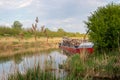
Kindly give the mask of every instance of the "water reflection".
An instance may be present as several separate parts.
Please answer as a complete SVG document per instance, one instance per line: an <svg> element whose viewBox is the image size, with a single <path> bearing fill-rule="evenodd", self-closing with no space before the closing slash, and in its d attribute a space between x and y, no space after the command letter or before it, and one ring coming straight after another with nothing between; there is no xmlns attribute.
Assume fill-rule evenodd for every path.
<svg viewBox="0 0 120 80"><path fill-rule="evenodd" d="M50 67L48 68L55 70L54 72L56 75L56 77L61 77L65 75L66 74L64 70L60 70L59 68L59 64L62 64L67 58L68 57L60 52L62 51L54 50L53 51L43 52L38 53L34 54L20 55L15 56L11 58L5 58L5 62L4 59L4 58L0 60L1 64L0 62L0 80L3 80L1 79L5 77L9 74L11 74L17 71L18 70L22 73L23 73L29 68L33 68L34 66L39 64L42 70L46 68L46 67Z"/></svg>

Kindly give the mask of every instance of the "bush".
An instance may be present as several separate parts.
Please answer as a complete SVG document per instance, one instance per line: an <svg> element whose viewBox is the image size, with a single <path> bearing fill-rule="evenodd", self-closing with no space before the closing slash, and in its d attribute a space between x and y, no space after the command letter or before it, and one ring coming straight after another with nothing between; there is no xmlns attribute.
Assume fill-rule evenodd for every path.
<svg viewBox="0 0 120 80"><path fill-rule="evenodd" d="M114 50L119 47L120 47L119 45L120 43L120 15L119 17L120 11L120 5L118 4L110 3L112 4L108 4L108 5L103 7L99 7L97 10L92 13L90 17L88 17L88 21L84 23L88 26L86 27L91 31L89 32L90 38L95 44L96 49L100 51L101 50Z"/></svg>

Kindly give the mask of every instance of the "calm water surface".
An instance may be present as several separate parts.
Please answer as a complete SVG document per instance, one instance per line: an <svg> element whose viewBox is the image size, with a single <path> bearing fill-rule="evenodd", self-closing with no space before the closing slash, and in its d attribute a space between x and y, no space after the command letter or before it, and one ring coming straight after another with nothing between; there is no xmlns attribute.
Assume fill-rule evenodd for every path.
<svg viewBox="0 0 120 80"><path fill-rule="evenodd" d="M47 66L46 65L51 67L51 68L55 70L56 77L62 77L66 75L66 72L64 70L60 69L59 68L59 64L62 64L66 61L67 57L66 55L61 52L63 51L57 50L52 50L50 51L38 52L38 53L23 55L19 55L12 57L4 58L0 59L0 80L7 79L8 74L12 74L16 72L18 70L22 73L24 73L28 68L32 68L36 65L39 64L42 70L45 70L43 69Z"/></svg>

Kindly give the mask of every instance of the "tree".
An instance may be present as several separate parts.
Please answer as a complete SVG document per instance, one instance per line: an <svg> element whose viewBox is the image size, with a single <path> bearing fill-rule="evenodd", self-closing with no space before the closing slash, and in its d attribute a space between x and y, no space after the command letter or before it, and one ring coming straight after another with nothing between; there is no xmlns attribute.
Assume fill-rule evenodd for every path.
<svg viewBox="0 0 120 80"><path fill-rule="evenodd" d="M57 31L57 32L59 35L57 36L61 36L62 38L62 36L66 36L66 32L61 28L60 27Z"/></svg>
<svg viewBox="0 0 120 80"><path fill-rule="evenodd" d="M59 28L57 32L66 32L61 28Z"/></svg>
<svg viewBox="0 0 120 80"><path fill-rule="evenodd" d="M119 45L120 41L119 37L120 39L120 5L118 4L110 3L112 4L109 4L103 7L99 7L96 11L92 13L90 17L88 17L88 21L85 22L85 24L86 24L89 31L90 38L95 44L96 49L101 50L114 50L120 47Z"/></svg>
<svg viewBox="0 0 120 80"><path fill-rule="evenodd" d="M19 29L21 29L23 25L21 25L23 24L18 21L14 21L14 24L13 22L12 28Z"/></svg>

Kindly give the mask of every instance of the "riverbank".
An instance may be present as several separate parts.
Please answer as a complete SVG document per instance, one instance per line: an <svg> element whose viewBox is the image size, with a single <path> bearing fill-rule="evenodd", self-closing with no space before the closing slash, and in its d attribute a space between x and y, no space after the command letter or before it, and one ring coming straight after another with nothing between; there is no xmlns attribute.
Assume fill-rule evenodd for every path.
<svg viewBox="0 0 120 80"><path fill-rule="evenodd" d="M67 72L68 71L69 74L67 78L68 78L72 79L71 78L75 80L80 80L78 79L85 80L119 80L120 78L120 58L119 60L120 55L118 51L114 52L116 51L112 52L108 52L106 55L106 53L98 54L100 53L95 53L86 57L86 56L87 55L83 56L84 53L83 53L79 55L79 54L74 55L68 58L68 59L64 65L64 68Z"/></svg>
<svg viewBox="0 0 120 80"><path fill-rule="evenodd" d="M24 39L21 40L16 38L11 37L7 37L5 38L1 38L0 41L0 57L7 57L12 56L17 54L21 54L29 51L34 51L32 52L38 51L51 49L58 48L58 44L62 38L49 38L47 42L47 38L38 38L36 41L34 38Z"/></svg>
<svg viewBox="0 0 120 80"><path fill-rule="evenodd" d="M25 80L23 79L28 80L36 80L34 79L47 80L49 77L49 80L119 80L120 78L120 62L119 58L120 54L118 52L114 52L114 54L108 54L110 55L102 54L96 54L98 53L90 55L87 58L86 56L88 55L84 55L83 57L84 52L83 54L76 54L72 56L68 57L64 64L61 65L61 68L59 64L59 72L62 69L67 72L67 75L64 76L59 78L56 78L54 70L57 70L55 69L50 69L51 66L47 67L46 66L44 71L40 69L39 64L36 66L35 66L31 69L32 68L27 69L26 73L25 74L21 74L19 70L17 73L16 73L12 75L9 75L8 80L22 80L20 79ZM47 62L51 64L50 65L54 64L49 62Z"/></svg>

